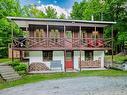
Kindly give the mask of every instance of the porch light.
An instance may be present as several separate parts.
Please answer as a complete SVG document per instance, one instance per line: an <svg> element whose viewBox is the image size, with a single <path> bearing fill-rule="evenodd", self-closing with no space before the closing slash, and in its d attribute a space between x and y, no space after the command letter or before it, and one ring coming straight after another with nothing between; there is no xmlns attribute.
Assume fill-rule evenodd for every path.
<svg viewBox="0 0 127 95"><path fill-rule="evenodd" d="M107 51L109 50L105 50L105 53L109 52Z"/></svg>

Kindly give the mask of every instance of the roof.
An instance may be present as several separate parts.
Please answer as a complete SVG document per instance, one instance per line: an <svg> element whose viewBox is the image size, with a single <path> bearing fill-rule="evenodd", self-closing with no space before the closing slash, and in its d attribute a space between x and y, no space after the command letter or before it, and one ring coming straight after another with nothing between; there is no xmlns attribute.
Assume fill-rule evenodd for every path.
<svg viewBox="0 0 127 95"><path fill-rule="evenodd" d="M78 26L79 22L81 24L96 24L109 25L116 24L116 22L108 21L95 21L81 20L74 20L60 19L52 19L38 18L32 18L18 17L7 17L7 18L16 22L17 20L18 22L18 23L22 21L24 21L24 23L29 22L27 23L32 24L31 21L33 22L55 22L62 23L60 22L65 23L77 24ZM36 23L36 24L37 24L38 23Z"/></svg>

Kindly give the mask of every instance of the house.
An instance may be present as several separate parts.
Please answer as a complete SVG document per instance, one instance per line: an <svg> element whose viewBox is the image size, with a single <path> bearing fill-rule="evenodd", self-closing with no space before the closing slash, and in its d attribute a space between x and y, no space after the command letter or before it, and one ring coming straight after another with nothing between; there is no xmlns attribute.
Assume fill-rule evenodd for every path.
<svg viewBox="0 0 127 95"><path fill-rule="evenodd" d="M104 68L104 61L105 51L110 50L112 50L113 42L112 43L113 35L113 30L110 37L105 39L104 36L104 29L107 27L113 27L111 26L117 22L99 21L95 21L77 20L73 20L55 19L51 19L33 18L13 17L7 17L10 21L14 21L22 30L28 32L29 35L25 36L27 37L15 37L15 35L13 35L13 29L12 32L13 39L12 44L12 50L25 51L29 51L29 71L63 71L61 72L72 70L83 70L91 68L95 68L97 69Z"/></svg>

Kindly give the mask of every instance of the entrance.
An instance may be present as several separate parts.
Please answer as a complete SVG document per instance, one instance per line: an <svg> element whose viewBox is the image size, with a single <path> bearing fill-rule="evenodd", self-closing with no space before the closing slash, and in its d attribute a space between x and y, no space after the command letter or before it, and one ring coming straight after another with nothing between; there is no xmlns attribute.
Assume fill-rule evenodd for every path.
<svg viewBox="0 0 127 95"><path fill-rule="evenodd" d="M66 59L65 63L66 61L65 65L66 69L73 69L73 52L71 51L66 51Z"/></svg>

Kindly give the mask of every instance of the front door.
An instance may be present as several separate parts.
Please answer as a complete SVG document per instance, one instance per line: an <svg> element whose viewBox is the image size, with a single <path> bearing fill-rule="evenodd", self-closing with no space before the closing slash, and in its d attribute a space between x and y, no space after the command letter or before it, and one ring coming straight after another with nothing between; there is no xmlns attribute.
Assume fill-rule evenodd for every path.
<svg viewBox="0 0 127 95"><path fill-rule="evenodd" d="M66 61L65 65L66 69L73 69L73 52L71 51L66 51Z"/></svg>

